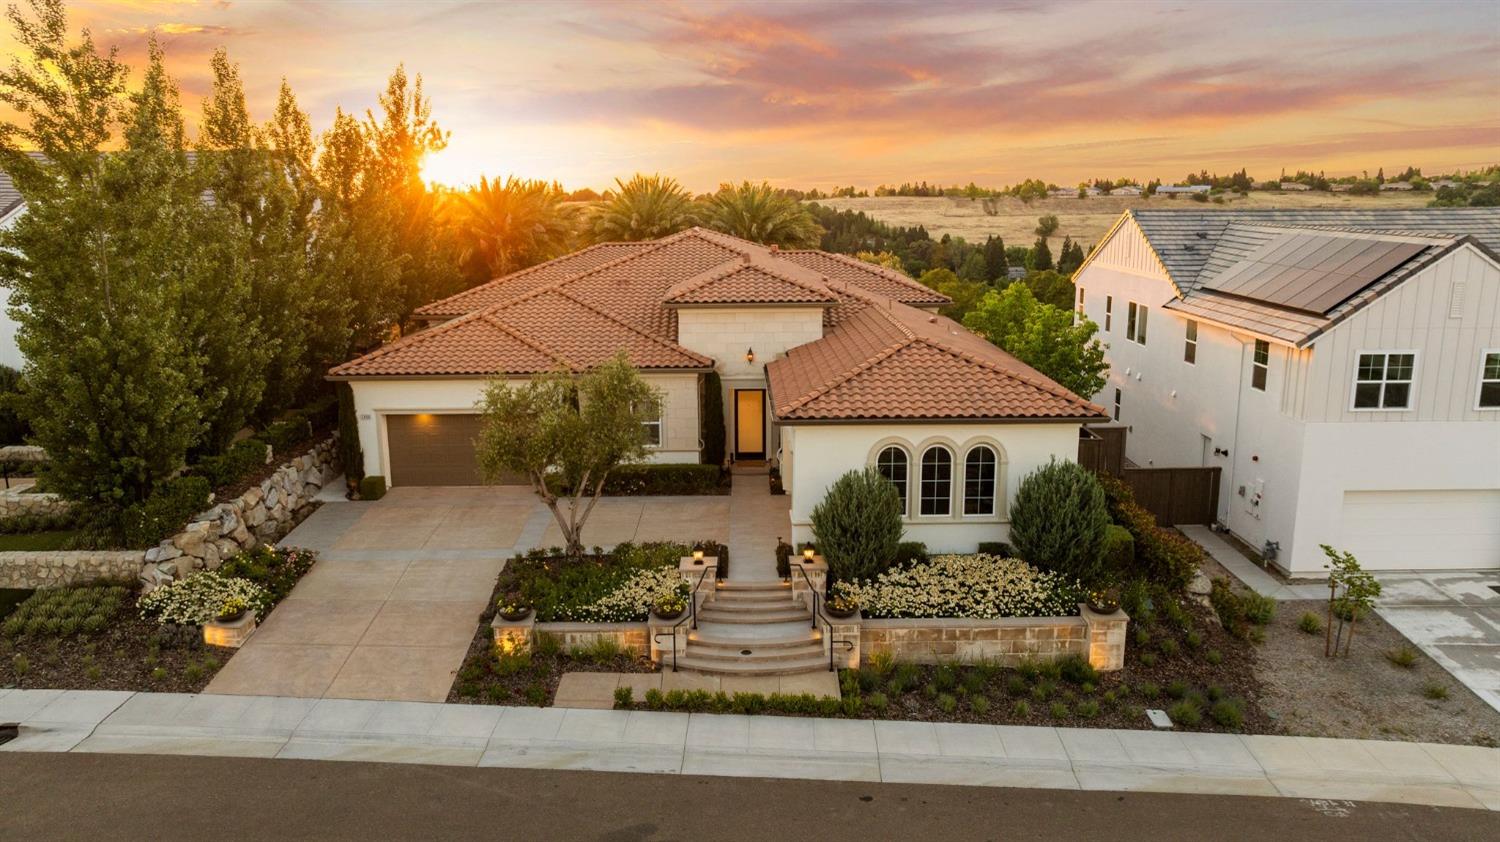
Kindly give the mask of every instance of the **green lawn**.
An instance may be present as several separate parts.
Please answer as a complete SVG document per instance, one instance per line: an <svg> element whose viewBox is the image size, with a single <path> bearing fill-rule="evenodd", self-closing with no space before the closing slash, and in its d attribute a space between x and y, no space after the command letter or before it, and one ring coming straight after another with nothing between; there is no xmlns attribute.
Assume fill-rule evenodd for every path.
<svg viewBox="0 0 1500 842"><path fill-rule="evenodd" d="M45 551L66 549L79 534L78 530L60 530L31 533L9 534L0 534L0 551Z"/></svg>

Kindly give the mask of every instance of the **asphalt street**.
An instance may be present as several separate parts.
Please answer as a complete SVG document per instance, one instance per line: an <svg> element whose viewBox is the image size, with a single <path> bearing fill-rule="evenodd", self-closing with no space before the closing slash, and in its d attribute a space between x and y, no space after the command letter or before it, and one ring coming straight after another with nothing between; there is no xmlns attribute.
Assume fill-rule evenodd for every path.
<svg viewBox="0 0 1500 842"><path fill-rule="evenodd" d="M945 839L1002 840L1048 839L1171 840L1492 840L1500 838L1500 812L1302 799L959 787L306 761L133 755L0 753L0 840L80 839L224 840L291 839L341 840L434 839L650 841L819 839L824 840Z"/></svg>

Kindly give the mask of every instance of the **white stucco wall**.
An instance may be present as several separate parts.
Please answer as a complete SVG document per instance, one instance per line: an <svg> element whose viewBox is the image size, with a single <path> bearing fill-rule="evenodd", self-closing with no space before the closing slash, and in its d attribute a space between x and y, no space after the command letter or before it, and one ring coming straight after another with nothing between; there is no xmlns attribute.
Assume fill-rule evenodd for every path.
<svg viewBox="0 0 1500 842"><path fill-rule="evenodd" d="M351 380L366 475L388 476L389 456L385 415L416 413L475 413L487 381L483 379L432 379L428 380ZM653 450L650 461L665 463L696 463L700 456L698 377L696 373L646 374L642 377L663 394L663 445Z"/></svg>
<svg viewBox="0 0 1500 842"><path fill-rule="evenodd" d="M678 309L678 344L715 360L722 379L757 379L764 383L764 365L783 356L788 349L822 338L823 307L776 306L772 307L684 307ZM747 363L745 355L752 348L756 359Z"/></svg>
<svg viewBox="0 0 1500 842"><path fill-rule="evenodd" d="M1500 412L1474 410L1480 349L1500 347L1500 272L1476 251L1460 250L1428 268L1302 350L1271 342L1265 391L1250 388L1253 336L1199 322L1196 364L1183 361L1187 319L1162 307L1176 292L1142 244L1137 229L1127 223L1075 281L1085 290L1084 313L1099 325L1111 367L1108 385L1093 399L1104 408L1112 409L1116 387L1122 392L1121 424L1128 426L1127 457L1145 467L1216 465L1222 468L1219 520L1256 550L1273 540L1279 544L1277 564L1299 575L1322 576L1323 557L1318 544L1342 541L1341 511L1345 491L1500 488ZM1416 402L1407 413L1349 413L1356 353L1382 349L1419 351ZM1145 347L1125 338L1129 301L1151 305ZM1454 283L1465 284L1465 302L1458 317L1449 317ZM1105 295L1114 296L1110 329L1104 332ZM1429 566L1415 558L1412 567Z"/></svg>
<svg viewBox="0 0 1500 842"><path fill-rule="evenodd" d="M811 511L824 497L829 486L845 473L873 463L876 453L888 443L902 443L912 455L913 479L917 476L919 455L929 443L944 443L956 452L953 515L945 517L907 517L905 540L922 541L932 552L973 552L980 541L1005 541L1009 535L1008 508L1023 477L1053 458L1076 461L1080 425L1073 424L901 424L799 425L783 427L783 478L791 498L792 541L813 541L810 523ZM1001 505L996 516L963 517L961 504L963 455L971 444L982 442L993 445L1001 453ZM915 511L915 481L912 487L911 511Z"/></svg>

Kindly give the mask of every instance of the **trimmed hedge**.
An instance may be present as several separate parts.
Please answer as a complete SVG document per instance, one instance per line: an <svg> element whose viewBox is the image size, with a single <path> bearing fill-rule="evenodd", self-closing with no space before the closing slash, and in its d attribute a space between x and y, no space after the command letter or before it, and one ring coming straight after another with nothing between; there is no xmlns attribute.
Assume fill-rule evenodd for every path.
<svg viewBox="0 0 1500 842"><path fill-rule="evenodd" d="M381 475L370 475L362 478L358 485L360 499L365 500L379 500L386 494L386 485L385 478Z"/></svg>
<svg viewBox="0 0 1500 842"><path fill-rule="evenodd" d="M925 543L914 541L904 541L898 543L892 566L903 566L910 563L926 564L929 560L929 554Z"/></svg>
<svg viewBox="0 0 1500 842"><path fill-rule="evenodd" d="M254 438L233 443L222 455L202 457L191 469L191 474L206 478L214 489L235 484L258 471L267 464L267 443Z"/></svg>
<svg viewBox="0 0 1500 842"><path fill-rule="evenodd" d="M1005 558L1010 558L1016 556L1010 545L1006 542L996 541L983 541L978 543L977 550L978 554L995 556Z"/></svg>
<svg viewBox="0 0 1500 842"><path fill-rule="evenodd" d="M605 483L604 494L616 496L682 495L704 495L722 493L723 472L717 464L648 464L619 466L612 471Z"/></svg>
<svg viewBox="0 0 1500 842"><path fill-rule="evenodd" d="M1118 581L1134 566L1135 550L1135 542L1132 533L1124 527L1111 523L1106 528L1100 550L1100 556L1106 578L1113 581Z"/></svg>
<svg viewBox="0 0 1500 842"><path fill-rule="evenodd" d="M195 515L209 506L212 489L208 480L201 476L182 476L160 483L145 501L127 507L121 514L121 528L124 545L133 548L149 548L178 531Z"/></svg>
<svg viewBox="0 0 1500 842"><path fill-rule="evenodd" d="M1135 502L1129 486L1117 478L1102 476L1098 478L1104 490L1111 516L1115 522L1130 532L1134 540L1134 563L1122 578L1139 578L1177 592L1184 590L1201 565L1204 557L1202 549L1189 539L1158 526L1154 515Z"/></svg>

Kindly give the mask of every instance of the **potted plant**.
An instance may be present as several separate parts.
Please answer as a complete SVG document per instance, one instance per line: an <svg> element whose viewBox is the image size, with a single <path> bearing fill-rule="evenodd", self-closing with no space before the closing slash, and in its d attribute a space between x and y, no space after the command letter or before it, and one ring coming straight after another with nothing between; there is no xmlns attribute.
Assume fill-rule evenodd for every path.
<svg viewBox="0 0 1500 842"><path fill-rule="evenodd" d="M219 623L231 623L239 620L248 612L249 606L245 600L239 597L230 597L221 605L216 618Z"/></svg>
<svg viewBox="0 0 1500 842"><path fill-rule="evenodd" d="M1086 603L1089 609L1099 614L1112 614L1119 610L1121 606L1120 588L1112 582L1101 582L1088 590L1086 596Z"/></svg>
<svg viewBox="0 0 1500 842"><path fill-rule="evenodd" d="M836 594L827 599L824 606L826 613L831 617L838 619L845 619L853 616L858 612L860 607L857 601L843 594Z"/></svg>
<svg viewBox="0 0 1500 842"><path fill-rule="evenodd" d="M509 622L517 622L525 619L531 614L533 609L517 594L505 594L497 602L497 613L505 620Z"/></svg>
<svg viewBox="0 0 1500 842"><path fill-rule="evenodd" d="M652 613L659 618L665 620L673 620L681 616L687 610L687 603L682 593L674 592L659 596L652 606Z"/></svg>

